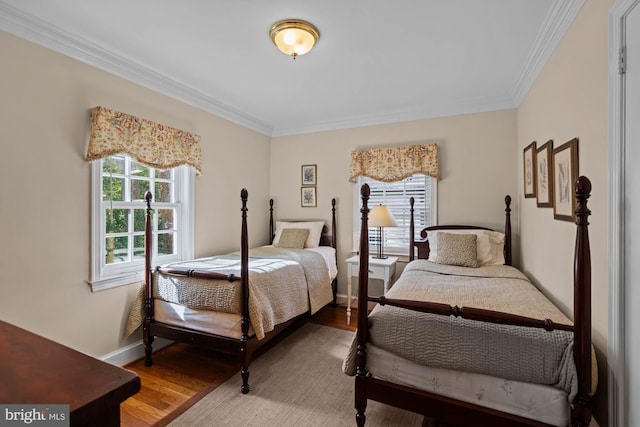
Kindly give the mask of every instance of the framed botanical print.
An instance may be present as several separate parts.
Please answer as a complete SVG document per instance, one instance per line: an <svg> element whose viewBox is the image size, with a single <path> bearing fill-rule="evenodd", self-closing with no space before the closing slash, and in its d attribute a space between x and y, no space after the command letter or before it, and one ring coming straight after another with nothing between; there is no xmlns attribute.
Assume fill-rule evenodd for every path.
<svg viewBox="0 0 640 427"><path fill-rule="evenodd" d="M317 171L317 165L302 165L302 186L309 185L316 185L317 183L316 175Z"/></svg>
<svg viewBox="0 0 640 427"><path fill-rule="evenodd" d="M575 213L576 203L574 191L574 184L578 177L578 139L575 138L558 147L553 150L553 196L554 218L560 220L571 221L575 221Z"/></svg>
<svg viewBox="0 0 640 427"><path fill-rule="evenodd" d="M310 186L308 187L301 187L301 207L317 207L316 194L316 186Z"/></svg>
<svg viewBox="0 0 640 427"><path fill-rule="evenodd" d="M536 191L537 207L553 207L553 171L552 167L553 151L553 140L550 140L536 150L536 162L537 166L536 181Z"/></svg>
<svg viewBox="0 0 640 427"><path fill-rule="evenodd" d="M536 197L536 142L534 141L525 148L523 152L524 186L524 194L525 198L531 198Z"/></svg>

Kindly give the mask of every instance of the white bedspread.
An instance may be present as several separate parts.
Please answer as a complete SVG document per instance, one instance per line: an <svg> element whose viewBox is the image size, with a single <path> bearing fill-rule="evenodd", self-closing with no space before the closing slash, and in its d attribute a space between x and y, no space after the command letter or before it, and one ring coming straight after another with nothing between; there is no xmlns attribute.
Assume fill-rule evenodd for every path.
<svg viewBox="0 0 640 427"><path fill-rule="evenodd" d="M330 271L328 267L326 253L321 254L317 251L277 248L268 246L249 250L249 316L252 329L260 340L277 325L306 312L314 313L333 300ZM165 275L155 272L154 277L154 298L196 310L206 310L237 315L241 314L241 287L239 281L211 280L178 275ZM238 252L220 256L204 258L171 264L170 267L190 270L213 271L228 275L240 276L240 258ZM144 316L142 312L142 291L131 312L127 328L128 334L140 325Z"/></svg>

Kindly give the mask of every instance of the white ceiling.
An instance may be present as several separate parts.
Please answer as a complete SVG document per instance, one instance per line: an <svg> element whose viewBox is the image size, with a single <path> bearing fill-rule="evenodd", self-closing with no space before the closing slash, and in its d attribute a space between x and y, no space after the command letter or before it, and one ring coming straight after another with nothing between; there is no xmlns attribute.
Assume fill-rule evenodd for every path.
<svg viewBox="0 0 640 427"><path fill-rule="evenodd" d="M585 0L174 0L0 0L0 28L268 135L277 136L511 108L517 106ZM314 50L294 61L277 50L267 33L272 24L287 17L308 20L320 30L320 39Z"/></svg>

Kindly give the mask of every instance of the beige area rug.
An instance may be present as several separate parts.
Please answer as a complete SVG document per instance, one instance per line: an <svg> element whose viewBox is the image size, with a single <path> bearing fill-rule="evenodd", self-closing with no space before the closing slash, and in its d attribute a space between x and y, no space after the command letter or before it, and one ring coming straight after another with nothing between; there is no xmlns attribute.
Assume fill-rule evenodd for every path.
<svg viewBox="0 0 640 427"><path fill-rule="evenodd" d="M168 425L173 426L213 426L217 427L234 426L263 426L330 427L355 426L354 389L354 378L342 373L342 362L355 333L317 324L307 323L254 361L249 367L251 391L246 396L240 393L241 378L239 373L210 393ZM419 415L369 400L366 412L366 427L421 426L423 417Z"/></svg>

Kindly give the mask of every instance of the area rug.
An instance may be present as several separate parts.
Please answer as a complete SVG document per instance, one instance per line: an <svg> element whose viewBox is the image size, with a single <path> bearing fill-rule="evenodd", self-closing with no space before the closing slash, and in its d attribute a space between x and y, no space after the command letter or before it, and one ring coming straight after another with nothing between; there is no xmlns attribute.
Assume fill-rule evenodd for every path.
<svg viewBox="0 0 640 427"><path fill-rule="evenodd" d="M241 378L239 373L210 393L169 424L173 427L183 426L248 427L279 426L314 427L355 426L354 389L354 378L343 374L341 367L354 333L322 325L307 323L261 356L250 365L250 393L246 395L240 393ZM366 427L422 426L422 416L369 400L366 412Z"/></svg>

